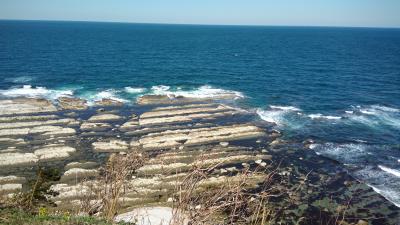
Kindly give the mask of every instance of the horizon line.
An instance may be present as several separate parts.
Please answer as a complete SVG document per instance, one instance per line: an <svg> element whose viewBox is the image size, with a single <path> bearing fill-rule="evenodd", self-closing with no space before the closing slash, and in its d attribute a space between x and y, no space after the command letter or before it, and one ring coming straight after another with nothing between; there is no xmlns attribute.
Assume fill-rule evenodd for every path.
<svg viewBox="0 0 400 225"><path fill-rule="evenodd" d="M104 21L98 20L100 21L94 20L65 20L59 19L61 20L45 19L10 19L0 18L0 21L13 21L20 22L18 21L35 22L75 22L98 23L108 23L131 24L154 25L177 25L200 26L231 26L254 27L314 27L319 28L317 27L324 28L361 28L384 29L400 29L400 26L395 27L395 26L389 27L391 26L352 26L330 25L292 25L284 24L280 25L266 24L223 24L189 23L178 23L156 22L141 22L119 21Z"/></svg>

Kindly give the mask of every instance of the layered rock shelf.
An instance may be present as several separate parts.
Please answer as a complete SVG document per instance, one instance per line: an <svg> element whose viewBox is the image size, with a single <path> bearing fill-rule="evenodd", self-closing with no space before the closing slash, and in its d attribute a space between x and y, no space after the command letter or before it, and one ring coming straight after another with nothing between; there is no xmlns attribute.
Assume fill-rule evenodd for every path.
<svg viewBox="0 0 400 225"><path fill-rule="evenodd" d="M219 186L225 182L239 182L239 173L245 168L269 168L281 162L290 155L297 160L280 164L281 176L292 182L302 179L314 170L305 171L296 166L304 163L306 156L298 157L292 147L280 138L281 134L271 128L271 124L267 124L257 120L254 114L208 99L194 99L166 96L144 96L139 98L136 107L126 106L114 100L104 99L89 107L86 101L80 99L63 97L54 103L41 99L27 99L21 98L0 100L0 195L7 196L28 189L28 181L33 181L39 167L57 169L60 173L60 179L50 189L59 193L51 199L60 207L68 209L78 206L83 199L95 201L96 191L103 188L99 180L102 169L113 155L126 155L133 151L147 156L147 160L143 164L128 181L129 185L119 200L124 207L123 211L149 205L168 206L176 188L194 167L212 167L211 176L202 181L198 191ZM267 174L255 174L248 179L247 187L256 188L265 180ZM310 184L302 197L317 198L310 197L318 185ZM316 162L321 158L308 152L310 164ZM389 203L385 202L383 206L389 213L394 213ZM374 194L375 199L384 202L379 195ZM323 180L313 172L317 180Z"/></svg>

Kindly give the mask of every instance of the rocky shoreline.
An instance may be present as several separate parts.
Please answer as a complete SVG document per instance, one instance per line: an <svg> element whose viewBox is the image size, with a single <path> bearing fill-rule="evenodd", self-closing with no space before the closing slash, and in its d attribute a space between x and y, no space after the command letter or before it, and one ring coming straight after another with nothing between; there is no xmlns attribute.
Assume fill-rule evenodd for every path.
<svg viewBox="0 0 400 225"><path fill-rule="evenodd" d="M89 107L85 101L77 98L62 97L55 103L42 99L20 98L0 100L0 195L7 196L26 190L28 182L33 180L36 170L40 167L58 168L62 174L59 181L50 188L59 194L51 198L58 207L65 209L76 207L84 196L91 196L102 165L115 154L123 155L133 151L148 154L150 158L138 169L130 182L129 188L119 200L123 206L123 212L142 207L154 206L161 207L168 206L175 187L187 173L190 168L200 163L204 165L217 165L212 172L212 177L204 181L202 185L206 188L219 185L227 180L234 181L239 171L249 167L273 168L277 170L278 184L290 191L285 196L274 203L290 222L296 221L302 217L312 215L317 208L330 212L346 204L350 205L348 212L354 222L367 220L373 224L394 224L399 218L399 209L365 185L353 179L336 163L318 156L308 149L306 144L282 140L280 132L272 129L272 124L258 121L252 113L209 99L172 98L168 96L144 96L138 99L137 104L129 106L111 99L104 99ZM250 178L249 187L255 188L266 176L255 176Z"/></svg>

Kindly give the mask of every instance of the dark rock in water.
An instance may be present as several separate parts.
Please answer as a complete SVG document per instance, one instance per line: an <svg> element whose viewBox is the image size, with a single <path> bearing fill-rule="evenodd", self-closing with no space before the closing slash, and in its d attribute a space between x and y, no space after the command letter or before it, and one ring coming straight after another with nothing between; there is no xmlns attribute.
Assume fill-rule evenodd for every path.
<svg viewBox="0 0 400 225"><path fill-rule="evenodd" d="M59 97L58 100L59 106L64 110L84 110L88 108L87 103L87 101L79 98L63 97Z"/></svg>

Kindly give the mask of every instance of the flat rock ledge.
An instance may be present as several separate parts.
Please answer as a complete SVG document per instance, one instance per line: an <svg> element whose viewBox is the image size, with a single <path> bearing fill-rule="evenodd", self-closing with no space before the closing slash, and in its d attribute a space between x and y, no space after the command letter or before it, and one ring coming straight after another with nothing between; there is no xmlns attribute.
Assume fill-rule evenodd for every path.
<svg viewBox="0 0 400 225"><path fill-rule="evenodd" d="M182 146L189 146L213 143L218 142L224 142L234 140L238 140L251 139L265 136L265 133L259 128L253 125L247 124L239 124L237 125L223 126L207 128L189 129L177 130L171 131L167 131L145 135L137 141L132 141L130 146L141 146L145 150L149 150L162 149Z"/></svg>
<svg viewBox="0 0 400 225"><path fill-rule="evenodd" d="M58 103L62 110L84 110L88 108L87 101L79 98L65 97L61 97L59 98L58 99Z"/></svg>
<svg viewBox="0 0 400 225"><path fill-rule="evenodd" d="M95 115L89 118L88 121L91 122L100 122L113 121L117 121L122 119L122 117L118 115L112 114L98 114L100 115Z"/></svg>
<svg viewBox="0 0 400 225"><path fill-rule="evenodd" d="M92 143L93 148L95 152L110 152L108 153L115 152L121 152L128 151L130 146L129 145L126 141L125 141L114 139L107 141L101 141Z"/></svg>
<svg viewBox="0 0 400 225"><path fill-rule="evenodd" d="M29 114L40 113L49 112L53 112L57 111L57 108L49 101L44 99L28 98L17 98L13 99L5 100L0 100L0 116L8 115Z"/></svg>
<svg viewBox="0 0 400 225"><path fill-rule="evenodd" d="M62 160L69 158L72 154L76 152L76 149L72 147L66 146L56 145L52 145L50 146L46 146L43 148L37 150L33 153L39 158L39 162L48 162Z"/></svg>

